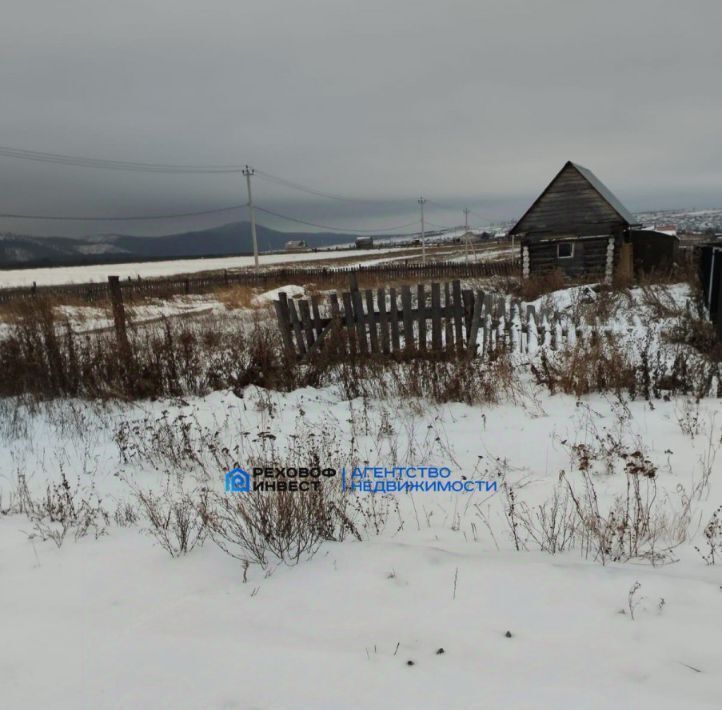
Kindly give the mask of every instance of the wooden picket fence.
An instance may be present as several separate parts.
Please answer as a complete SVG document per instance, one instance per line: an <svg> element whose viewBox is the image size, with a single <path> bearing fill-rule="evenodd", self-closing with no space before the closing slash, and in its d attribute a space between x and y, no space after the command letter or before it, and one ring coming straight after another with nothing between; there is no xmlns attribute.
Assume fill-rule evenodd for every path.
<svg viewBox="0 0 722 710"><path fill-rule="evenodd" d="M502 348L519 353L534 353L541 347L556 349L573 346L579 338L593 337L604 329L570 321L550 311L537 314L535 306L495 293L462 288L459 280L451 282L423 285L360 290L354 288L341 294L331 293L325 302L321 298L289 299L284 291L274 303L279 327L286 350L303 359L320 350L330 340L350 354L368 355L401 353L417 355L451 353L485 356Z"/></svg>

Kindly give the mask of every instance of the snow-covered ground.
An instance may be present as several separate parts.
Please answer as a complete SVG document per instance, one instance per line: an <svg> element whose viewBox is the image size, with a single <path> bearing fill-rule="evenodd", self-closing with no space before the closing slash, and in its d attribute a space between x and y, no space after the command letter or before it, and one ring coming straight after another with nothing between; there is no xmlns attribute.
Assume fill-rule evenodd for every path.
<svg viewBox="0 0 722 710"><path fill-rule="evenodd" d="M0 616L4 637L0 649L0 683L4 707L343 708L679 708L719 708L722 679L719 631L722 626L722 579L717 566L707 566L693 546L702 544L701 527L721 501L720 464L714 460L711 487L692 501L688 538L675 547L667 564L597 562L575 550L551 556L534 548L516 552L504 513L508 503L502 493L403 493L380 535L359 542L325 543L314 557L295 566L252 567L244 584L241 564L208 542L185 557L171 559L142 529L147 523L125 528L110 525L106 536L66 540L61 549L32 535L32 524L20 514L0 518ZM38 492L64 472L73 486L94 487L108 509L131 497L127 481L158 487L172 467L154 442L155 423L193 421L191 436L217 429L224 443L241 447L241 459L249 466L261 432L273 431L280 452L308 433L334 435L340 451L358 448L354 460L382 464L443 464L468 477L508 482L516 488L517 504L539 505L552 495L562 470L579 478L571 463L572 445L595 446L608 435L642 450L658 469L658 497L670 514L701 479L705 463L720 448L722 405L719 400L621 403L598 395L581 403L564 396L542 398L532 390L514 403L483 407L346 400L330 389L279 394L248 387L242 400L228 392L178 403L169 401L91 409L75 405L76 421L58 404L29 418L27 430L11 433L9 416L3 427L0 486L6 502L19 472L26 473L30 488ZM624 490L624 474L600 469L593 474L604 502ZM114 437L123 425L136 423L134 464L122 463ZM224 472L202 464L189 470L220 490Z"/></svg>
<svg viewBox="0 0 722 710"><path fill-rule="evenodd" d="M198 259L182 259L166 261L102 265L5 270L0 270L0 288L30 286L35 282L38 286L101 281L106 281L109 274L119 275L121 279L140 276L146 278L215 270L245 268L253 266L253 256ZM362 258L398 250L390 248L367 250L331 250L303 253L279 254L262 254L259 258L261 266L289 264L347 258Z"/></svg>
<svg viewBox="0 0 722 710"><path fill-rule="evenodd" d="M712 525L722 499L722 400L673 396L631 401L624 395L553 396L528 375L529 356L519 354L513 384L501 388L496 403L469 405L379 395L349 398L339 384L282 393L252 386L198 397L110 403L63 400L27 407L13 400L0 400L0 705L15 708L424 708L719 708L722 695L722 524ZM323 467L446 466L455 481L485 481L472 491L351 493L349 514L360 535L324 544L291 567L273 559L247 568L208 539L185 555L172 558L158 543L136 494L148 490L171 502L181 489L196 497L204 487L221 497L247 495L224 493L225 473L234 464L304 466L313 455ZM665 352L662 312L683 308L691 294L680 284L649 294L637 288L609 303L606 324L631 351L642 338L653 352ZM72 495L106 511L83 536L71 529L58 546L49 535L59 524L21 512L23 483L36 503L64 478ZM537 311L557 311L568 317L606 295L578 286L537 299ZM222 305L199 298L147 307L138 317ZM103 314L70 312L69 317L97 325ZM637 530L624 523L624 515L639 516ZM278 295L276 289L258 297L261 304ZM609 531L601 546L599 530Z"/></svg>

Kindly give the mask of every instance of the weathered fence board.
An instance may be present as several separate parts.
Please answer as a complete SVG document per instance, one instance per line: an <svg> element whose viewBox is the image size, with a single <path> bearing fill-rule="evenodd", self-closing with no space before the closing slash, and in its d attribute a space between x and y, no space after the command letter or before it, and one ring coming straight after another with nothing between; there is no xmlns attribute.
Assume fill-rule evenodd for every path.
<svg viewBox="0 0 722 710"><path fill-rule="evenodd" d="M438 352L442 349L441 316L441 307L440 284L434 281L431 286L432 331L432 350Z"/></svg>
<svg viewBox="0 0 722 710"><path fill-rule="evenodd" d="M379 311L379 321L381 344L382 352L387 355L390 351L388 321L386 307L386 293L384 288L379 288L377 292L377 300Z"/></svg>
<svg viewBox="0 0 722 710"><path fill-rule="evenodd" d="M426 318L427 318L426 307L426 300L425 287L422 283L417 286L417 307L419 312L418 323L418 346L420 351L425 352L427 345Z"/></svg>
<svg viewBox="0 0 722 710"><path fill-rule="evenodd" d="M516 353L535 354L540 347L556 350L573 347L579 342L611 332L599 324L573 323L565 316L546 310L538 315L533 305L524 306L520 301L481 290L462 289L459 282L431 283L430 305L427 301L428 291L422 283L414 289L407 285L400 287L400 305L395 288L380 288L375 293L370 289L345 291L340 296L343 310L339 305L339 294L330 293L326 304L320 304L317 299L289 299L282 291L275 305L278 323L282 333L284 347L302 357L318 351L331 332L343 332L347 336L338 342L345 352L355 355L446 353L486 356L501 349Z"/></svg>

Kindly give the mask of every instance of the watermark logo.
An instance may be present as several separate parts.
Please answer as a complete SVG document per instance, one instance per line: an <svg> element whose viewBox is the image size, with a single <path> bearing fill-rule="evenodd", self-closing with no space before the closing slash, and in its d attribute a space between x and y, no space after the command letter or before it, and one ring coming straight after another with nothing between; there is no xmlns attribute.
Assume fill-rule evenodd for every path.
<svg viewBox="0 0 722 710"><path fill-rule="evenodd" d="M389 493L420 492L497 493L497 481L470 479L463 475L454 473L448 465L435 466L365 465L340 469L342 489L354 492ZM334 478L338 472L334 467L308 466L270 467L253 467L248 470L237 467L225 473L225 489L227 493L245 493L261 491L286 492L297 492L320 491L323 479Z"/></svg>
<svg viewBox="0 0 722 710"><path fill-rule="evenodd" d="M251 489L251 477L249 473L240 467L236 467L225 474L225 488L226 492L249 492Z"/></svg>
<svg viewBox="0 0 722 710"><path fill-rule="evenodd" d="M455 477L450 466L376 466L356 466L348 469L342 468L342 486L344 490L377 493L428 492L449 492L464 493L497 491L497 481L471 480L463 476Z"/></svg>
<svg viewBox="0 0 722 710"><path fill-rule="evenodd" d="M259 491L298 492L317 491L321 490L321 481L325 478L330 478L336 476L337 470L331 467L309 466L292 466L288 467L251 467L251 473L239 467L233 469L225 474L225 491L231 493L245 493Z"/></svg>

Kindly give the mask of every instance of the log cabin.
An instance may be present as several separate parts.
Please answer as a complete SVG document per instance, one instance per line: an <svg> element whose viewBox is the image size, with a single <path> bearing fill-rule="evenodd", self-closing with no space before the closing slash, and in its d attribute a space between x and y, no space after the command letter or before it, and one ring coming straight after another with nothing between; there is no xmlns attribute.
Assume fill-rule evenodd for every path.
<svg viewBox="0 0 722 710"><path fill-rule="evenodd" d="M634 217L608 188L589 170L575 163L568 161L510 231L510 236L520 239L523 276L558 270L571 277L598 277L610 281L616 268L625 267L632 276L632 227L639 227Z"/></svg>

